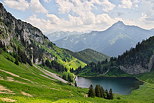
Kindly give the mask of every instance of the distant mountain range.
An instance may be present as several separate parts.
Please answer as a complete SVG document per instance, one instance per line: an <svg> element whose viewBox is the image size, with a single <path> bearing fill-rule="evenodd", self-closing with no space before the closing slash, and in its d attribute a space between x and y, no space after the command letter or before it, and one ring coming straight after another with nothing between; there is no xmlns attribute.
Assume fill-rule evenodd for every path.
<svg viewBox="0 0 154 103"><path fill-rule="evenodd" d="M154 74L154 36L153 36L148 39L143 41L135 46L135 48L129 49L131 50L125 52L121 55L116 58L112 57L111 56L110 61L104 61L94 64L96 63L91 63L89 64L85 67L80 70L81 71L75 70L78 72L75 72L81 76L85 75L88 76L108 75L109 76L125 76L129 74L129 75L133 75L142 74L137 76L141 77L140 76L143 78L152 78ZM150 79L147 81L153 82L154 84L154 81ZM143 76L143 73L148 73L144 75L146 76Z"/></svg>
<svg viewBox="0 0 154 103"><path fill-rule="evenodd" d="M57 40L53 42L57 45L57 46L71 50L76 52L79 51L89 48L110 56L116 56L120 55L127 50L128 50L132 47L136 47L135 46L137 43L154 35L154 31L153 29L149 30L146 30L136 26L125 25L123 22L119 21L111 26L111 27L104 31L93 31L89 33L85 33L81 35L76 34L70 35L66 32L64 33L63 31L63 35L64 37L60 36L63 38L57 38ZM50 40L52 40L50 36L52 35L48 36Z"/></svg>
<svg viewBox="0 0 154 103"><path fill-rule="evenodd" d="M72 32L66 31L68 32L59 31L61 32L55 32L48 34L47 33L47 38L48 36L49 40L53 42L64 38L68 36L75 35L79 35L84 33L80 32Z"/></svg>

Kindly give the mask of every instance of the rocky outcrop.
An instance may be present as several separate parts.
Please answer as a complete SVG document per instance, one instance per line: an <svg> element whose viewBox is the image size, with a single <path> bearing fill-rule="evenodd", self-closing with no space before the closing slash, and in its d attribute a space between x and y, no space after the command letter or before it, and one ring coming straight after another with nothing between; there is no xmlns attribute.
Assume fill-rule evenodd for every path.
<svg viewBox="0 0 154 103"><path fill-rule="evenodd" d="M153 68L154 64L154 55L152 55L148 64L148 68L151 70Z"/></svg>
<svg viewBox="0 0 154 103"><path fill-rule="evenodd" d="M147 68L144 67L139 64L129 65L120 66L120 69L129 74L139 74L147 72L150 72L153 67L154 63L154 55L152 55L150 59L148 65L147 63Z"/></svg>
<svg viewBox="0 0 154 103"><path fill-rule="evenodd" d="M5 10L2 4L0 4L0 16L1 22L3 22L7 27L9 31L9 32L11 35L7 37L16 37L14 36L18 37L18 40L24 40L22 41L30 43L30 40L34 40L35 41L43 44L43 42L45 39L48 40L47 37L45 37L41 31L37 28L28 23L24 22L20 20L18 20ZM0 27L4 27L2 24Z"/></svg>
<svg viewBox="0 0 154 103"><path fill-rule="evenodd" d="M148 72L150 72L150 70L145 68L140 65L129 65L125 66L120 66L120 69L129 74L138 74Z"/></svg>
<svg viewBox="0 0 154 103"><path fill-rule="evenodd" d="M37 46L36 44L48 45L49 44L46 44L50 42L46 36L44 36L42 32L37 28L28 23L24 22L20 20L18 20L8 12L5 9L1 3L0 4L0 46L2 46L6 48L8 52L14 52L12 51L18 52L17 49L19 46L20 45L24 52L31 61L35 61L40 64L43 57L40 57L40 55L43 56L43 54L42 49ZM52 56L48 53L47 57L51 57ZM35 57L32 56L35 55ZM36 56L37 55L39 56Z"/></svg>

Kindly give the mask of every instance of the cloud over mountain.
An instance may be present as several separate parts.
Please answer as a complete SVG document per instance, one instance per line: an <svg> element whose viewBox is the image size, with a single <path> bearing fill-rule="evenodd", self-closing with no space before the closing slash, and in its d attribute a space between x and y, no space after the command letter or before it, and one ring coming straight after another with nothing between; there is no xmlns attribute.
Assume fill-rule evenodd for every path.
<svg viewBox="0 0 154 103"><path fill-rule="evenodd" d="M143 28L149 29L153 27L154 27L154 16L153 11L154 13L154 2L151 0L2 0L8 10L8 11L12 12L12 14L16 16L16 15L21 19L23 19L28 22L40 28L43 32L47 34L51 32L58 31L80 31L84 32L89 31L93 31L98 30L96 31L104 30L119 20L124 22L128 24L139 26ZM20 10L20 16L18 13ZM23 15L27 15L26 17Z"/></svg>

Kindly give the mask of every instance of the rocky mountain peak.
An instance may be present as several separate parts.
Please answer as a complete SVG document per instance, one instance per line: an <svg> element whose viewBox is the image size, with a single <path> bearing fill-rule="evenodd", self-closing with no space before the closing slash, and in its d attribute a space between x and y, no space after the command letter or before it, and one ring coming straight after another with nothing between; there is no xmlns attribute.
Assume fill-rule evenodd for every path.
<svg viewBox="0 0 154 103"><path fill-rule="evenodd" d="M125 27L125 24L121 21L119 21L117 22L110 27L112 28L119 29Z"/></svg>

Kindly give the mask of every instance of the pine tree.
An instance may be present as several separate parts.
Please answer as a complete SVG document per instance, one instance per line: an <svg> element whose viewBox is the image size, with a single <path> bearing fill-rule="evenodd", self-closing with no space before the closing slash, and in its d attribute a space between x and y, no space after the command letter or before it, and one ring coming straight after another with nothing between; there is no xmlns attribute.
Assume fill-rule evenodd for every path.
<svg viewBox="0 0 154 103"><path fill-rule="evenodd" d="M113 99L113 95L112 90L111 88L109 91L109 99Z"/></svg>
<svg viewBox="0 0 154 103"><path fill-rule="evenodd" d="M105 98L104 90L103 87L100 87L101 97L104 98Z"/></svg>
<svg viewBox="0 0 154 103"><path fill-rule="evenodd" d="M96 85L95 89L95 93L96 97L101 97L101 94L100 85Z"/></svg>
<svg viewBox="0 0 154 103"><path fill-rule="evenodd" d="M17 56L16 55L15 62L13 62L17 65L19 65L19 61Z"/></svg>
<svg viewBox="0 0 154 103"><path fill-rule="evenodd" d="M88 97L95 97L95 93L92 85L90 85L88 93Z"/></svg>
<svg viewBox="0 0 154 103"><path fill-rule="evenodd" d="M109 95L108 90L105 90L105 99L109 99Z"/></svg>
<svg viewBox="0 0 154 103"><path fill-rule="evenodd" d="M77 87L77 84L75 80L75 87Z"/></svg>

